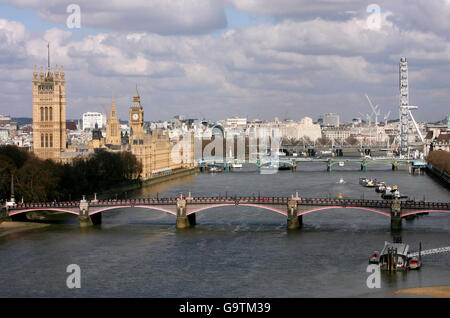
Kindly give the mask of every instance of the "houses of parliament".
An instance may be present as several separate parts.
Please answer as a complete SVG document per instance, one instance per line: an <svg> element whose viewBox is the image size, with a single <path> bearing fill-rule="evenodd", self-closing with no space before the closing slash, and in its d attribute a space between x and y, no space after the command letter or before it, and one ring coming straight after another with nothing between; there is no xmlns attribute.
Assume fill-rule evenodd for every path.
<svg viewBox="0 0 450 318"><path fill-rule="evenodd" d="M42 68L38 74L35 66L33 73L32 88L33 122L33 151L40 159L49 159L63 163L70 163L76 158L87 158L99 149L113 152L130 151L142 165L141 179L145 180L150 179L156 172L169 169L173 170L194 167L194 145L192 134L173 144L169 139L168 134L162 130L150 130L145 128L144 121L144 109L137 88L129 110L129 118L130 134L127 142L123 142L114 97L112 100L106 128L106 138L102 135L101 131L94 129L92 139L88 146L89 152L78 152L75 147L68 147L66 140L66 79L63 67L52 70L50 66L50 51L48 46L48 60L47 71L44 72Z"/></svg>

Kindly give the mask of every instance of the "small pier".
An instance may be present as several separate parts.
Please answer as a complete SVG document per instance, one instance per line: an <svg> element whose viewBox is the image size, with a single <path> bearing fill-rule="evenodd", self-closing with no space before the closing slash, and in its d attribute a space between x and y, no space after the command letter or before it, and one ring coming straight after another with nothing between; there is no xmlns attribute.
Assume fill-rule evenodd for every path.
<svg viewBox="0 0 450 318"><path fill-rule="evenodd" d="M427 167L427 165L425 162L421 161L413 161L410 166L409 169L409 173L413 175L422 175L424 174Z"/></svg>

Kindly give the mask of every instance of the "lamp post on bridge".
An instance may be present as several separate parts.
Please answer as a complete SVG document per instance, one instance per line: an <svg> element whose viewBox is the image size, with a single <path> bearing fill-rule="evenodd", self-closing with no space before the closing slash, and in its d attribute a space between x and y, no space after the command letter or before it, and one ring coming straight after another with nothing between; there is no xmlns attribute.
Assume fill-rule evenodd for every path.
<svg viewBox="0 0 450 318"><path fill-rule="evenodd" d="M5 206L6 212L7 216L8 214L8 210L13 207L16 206L15 200L14 189L14 175L15 174L11 173L11 193L10 200L6 202Z"/></svg>

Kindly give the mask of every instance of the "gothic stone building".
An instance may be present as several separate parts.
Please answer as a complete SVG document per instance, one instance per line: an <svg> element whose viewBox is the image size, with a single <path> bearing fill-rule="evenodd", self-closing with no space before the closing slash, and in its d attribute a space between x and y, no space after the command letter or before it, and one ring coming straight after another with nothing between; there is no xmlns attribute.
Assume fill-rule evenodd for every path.
<svg viewBox="0 0 450 318"><path fill-rule="evenodd" d="M33 120L33 140L34 152L39 158L59 161L61 157L61 153L65 151L66 147L66 95L65 91L66 87L65 73L62 67L60 72L56 66L54 73L50 70L50 63L44 75L42 68L39 74L34 68L32 84L33 85L32 94Z"/></svg>
<svg viewBox="0 0 450 318"><path fill-rule="evenodd" d="M175 144L170 143L168 132L160 130L147 131L144 127L144 112L138 92L134 98L129 111L130 136L129 140L130 150L142 164L142 171L141 178L145 180L149 179L157 173L165 169L170 169L174 170L183 168L194 167L194 146L192 133L190 136Z"/></svg>

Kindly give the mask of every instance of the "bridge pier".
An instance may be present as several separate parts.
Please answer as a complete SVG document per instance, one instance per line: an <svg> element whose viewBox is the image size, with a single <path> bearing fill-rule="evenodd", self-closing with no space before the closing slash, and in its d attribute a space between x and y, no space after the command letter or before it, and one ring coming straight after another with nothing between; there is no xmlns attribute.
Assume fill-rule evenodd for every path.
<svg viewBox="0 0 450 318"><path fill-rule="evenodd" d="M295 200L290 200L288 201L287 210L287 226L288 230L292 230L301 228L302 226L302 216L298 216L298 208L297 201Z"/></svg>
<svg viewBox="0 0 450 318"><path fill-rule="evenodd" d="M294 164L291 166L292 172L296 172L297 165L295 164Z"/></svg>
<svg viewBox="0 0 450 318"><path fill-rule="evenodd" d="M392 171L398 171L398 162L396 161L395 160L392 164Z"/></svg>
<svg viewBox="0 0 450 318"><path fill-rule="evenodd" d="M401 207L400 202L399 200L396 200L392 203L391 208L391 231L393 232L397 232L401 231L402 227Z"/></svg>
<svg viewBox="0 0 450 318"><path fill-rule="evenodd" d="M89 215L89 202L85 199L84 195L83 198L80 202L80 213L78 218L80 227L87 227L95 225L100 225L102 222L102 217L101 212L91 215Z"/></svg>
<svg viewBox="0 0 450 318"><path fill-rule="evenodd" d="M176 228L179 229L183 229L187 228L196 224L195 214L186 215L186 200L181 196L177 200L177 209ZM193 223L190 222L192 221Z"/></svg>
<svg viewBox="0 0 450 318"><path fill-rule="evenodd" d="M367 164L364 162L362 162L361 165L361 171L366 171L367 169Z"/></svg>
<svg viewBox="0 0 450 318"><path fill-rule="evenodd" d="M332 165L331 161L328 161L327 164L327 172L331 172L332 170Z"/></svg>

